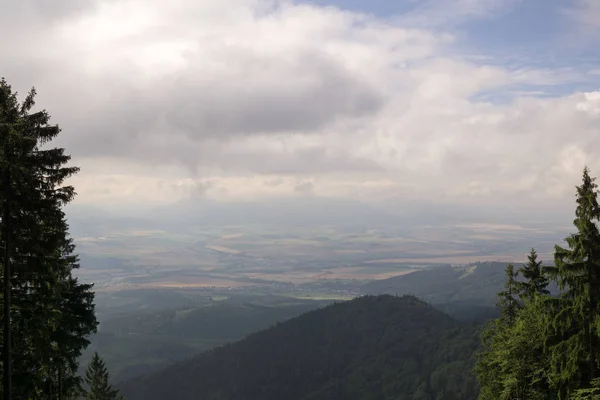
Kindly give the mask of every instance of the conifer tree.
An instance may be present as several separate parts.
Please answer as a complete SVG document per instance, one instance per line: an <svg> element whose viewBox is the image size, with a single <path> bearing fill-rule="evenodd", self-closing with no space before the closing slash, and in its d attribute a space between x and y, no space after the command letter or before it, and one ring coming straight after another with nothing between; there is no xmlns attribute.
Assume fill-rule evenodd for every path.
<svg viewBox="0 0 600 400"><path fill-rule="evenodd" d="M0 123L3 145L0 156L3 173L0 179L0 202L3 230L1 247L10 247L10 292L12 299L10 306L12 341L12 398L45 398L60 391L65 397L77 390L81 380L77 377L77 360L88 343L87 336L96 330L92 286L79 283L71 272L79 267L72 240L68 235L68 227L62 207L75 197L74 187L64 184L65 180L77 172L78 168L66 165L70 159L63 149L49 147L48 143L60 133L59 126L49 124L50 115L45 111L32 112L36 92L33 88L21 104L5 80L0 79ZM7 259L1 264L4 271Z"/></svg>
<svg viewBox="0 0 600 400"><path fill-rule="evenodd" d="M517 299L518 289L516 278L517 274L513 264L508 264L505 271L506 277L504 290L498 293L498 301L497 305L501 310L500 318L490 321L481 333L482 349L477 358L477 364L475 369L481 389L479 399L484 400L495 400L512 398L522 386L513 382L507 383L507 379L513 376L507 368L506 360L511 353L507 344L512 338L511 334L518 316L519 306Z"/></svg>
<svg viewBox="0 0 600 400"><path fill-rule="evenodd" d="M87 368L85 375L85 381L89 388L86 394L86 400L118 400L122 398L118 390L112 388L109 382L109 374L104 362L100 357L97 352L95 352Z"/></svg>
<svg viewBox="0 0 600 400"><path fill-rule="evenodd" d="M538 261L536 251L532 248L528 257L528 263L519 269L518 273L522 275L525 280L517 283L519 290L519 297L523 300L532 300L535 295L549 294L547 288L549 281L545 275L542 268L542 261Z"/></svg>
<svg viewBox="0 0 600 400"><path fill-rule="evenodd" d="M499 299L497 306L501 308L501 315L507 325L513 325L517 315L518 310L520 306L516 298L518 294L518 283L516 280L518 273L515 269L513 264L508 264L505 271L506 275L506 278L504 290L498 293Z"/></svg>
<svg viewBox="0 0 600 400"><path fill-rule="evenodd" d="M546 400L557 399L549 384L547 371L549 367L548 355L544 347L544 333L549 318L546 309L544 296L535 296L531 301L526 301L523 307L519 309L512 324L507 323L508 319L501 317L491 321L487 324L482 333L482 346L477 358L475 370L480 387L479 400L512 400L516 399L539 400Z"/></svg>
<svg viewBox="0 0 600 400"><path fill-rule="evenodd" d="M567 398L574 389L586 389L594 379L599 378L600 350L599 330L600 326L600 233L596 224L600 219L600 208L597 197L597 186L586 167L583 172L582 184L577 187L576 203L576 218L574 222L577 231L566 238L567 248L555 246L555 267L547 269L556 278L562 293L555 305L557 311L549 334L553 339L551 350L552 380L562 399Z"/></svg>
<svg viewBox="0 0 600 400"><path fill-rule="evenodd" d="M513 309L511 282L514 278L512 270L507 269L507 285L499 304L503 306L502 316L489 324L482 337L483 350L479 356L476 369L481 388L480 399L498 399L531 398L568 400L585 399L600 399L600 234L597 224L600 220L597 186L585 167L581 185L577 186L575 220L576 232L566 238L567 247L555 246L554 266L542 268L534 251L530 253L528 264L521 269L526 282L519 282L520 294L525 303L518 312ZM558 283L561 293L556 297L550 296L546 290L547 281L545 274Z"/></svg>

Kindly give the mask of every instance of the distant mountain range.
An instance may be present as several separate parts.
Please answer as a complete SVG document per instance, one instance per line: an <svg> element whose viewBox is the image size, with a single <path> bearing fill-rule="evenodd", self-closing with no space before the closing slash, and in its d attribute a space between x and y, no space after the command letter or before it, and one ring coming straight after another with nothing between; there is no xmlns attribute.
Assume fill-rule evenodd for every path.
<svg viewBox="0 0 600 400"><path fill-rule="evenodd" d="M480 323L497 316L498 311L495 305L497 301L497 293L501 291L505 282L505 270L508 263L498 262L480 262L462 266L444 266L427 269L383 280L369 282L362 287L361 291L366 294L377 295L381 294L402 295L414 295L438 309L462 321ZM550 283L549 288L553 293L558 290L556 284ZM518 268L522 264L514 264Z"/></svg>
<svg viewBox="0 0 600 400"><path fill-rule="evenodd" d="M448 303L465 302L485 306L494 306L496 302L496 295L501 289L505 280L505 269L507 264L502 262L482 262L467 265L454 267L450 265L421 270L408 274L368 283L362 287L362 291L367 294L386 294L403 295L408 294L413 295L433 305Z"/></svg>

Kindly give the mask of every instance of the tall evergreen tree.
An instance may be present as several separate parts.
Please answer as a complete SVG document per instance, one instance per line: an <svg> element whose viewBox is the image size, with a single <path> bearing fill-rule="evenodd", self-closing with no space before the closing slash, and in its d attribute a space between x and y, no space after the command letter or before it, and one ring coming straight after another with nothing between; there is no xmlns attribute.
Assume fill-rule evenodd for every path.
<svg viewBox="0 0 600 400"><path fill-rule="evenodd" d="M86 399L91 400L118 400L122 398L118 390L112 388L109 382L109 374L104 362L100 357L97 352L95 352L87 368L85 375L85 381L89 388L86 394Z"/></svg>
<svg viewBox="0 0 600 400"><path fill-rule="evenodd" d="M497 306L501 308L501 315L507 325L513 325L517 315L520 306L516 298L518 295L518 283L516 279L518 273L515 269L513 264L508 264L505 271L506 275L506 278L504 290L498 293L499 299Z"/></svg>
<svg viewBox="0 0 600 400"><path fill-rule="evenodd" d="M482 349L477 358L477 364L475 369L481 388L479 399L486 400L496 400L516 395L517 390L513 384L507 386L506 379L508 375L506 362L508 353L507 340L511 338L510 333L515 325L519 309L519 304L516 298L518 294L517 275L513 264L508 264L505 271L506 277L504 290L498 293L498 300L497 305L501 310L500 318L490 321L481 333Z"/></svg>
<svg viewBox="0 0 600 400"><path fill-rule="evenodd" d="M545 304L542 296L535 296L532 300L525 303L524 307L519 310L513 325L502 324L502 319L492 320L486 327L483 334L482 351L478 357L475 370L480 386L479 400L512 400L517 399L538 400L549 400L555 398L548 382L547 375L548 356L544 349L543 335L548 316L545 310Z"/></svg>
<svg viewBox="0 0 600 400"><path fill-rule="evenodd" d="M3 144L0 161L8 173L3 174L0 183L0 204L3 209L3 232L1 245L6 246L8 236L11 250L10 259L11 266L10 287L12 295L11 314L13 381L12 393L14 398L44 398L60 390L65 396L76 391L80 383L77 373L77 360L89 342L85 337L96 331L92 286L79 283L71 272L79 266L73 243L68 234L68 227L62 207L75 197L74 187L64 184L65 180L77 172L78 168L66 166L70 158L62 148L52 148L46 145L61 132L58 126L49 124L50 115L44 110L33 113L35 90L31 91L21 103L3 78L0 82L0 122Z"/></svg>
<svg viewBox="0 0 600 400"><path fill-rule="evenodd" d="M532 300L535 295L549 294L549 291L546 289L549 283L549 279L544 273L542 266L542 261L538 261L536 251L532 248L528 257L528 262L518 270L518 274L522 275L525 280L517 283L519 290L519 295L522 300Z"/></svg>
<svg viewBox="0 0 600 400"><path fill-rule="evenodd" d="M600 220L600 208L597 197L597 186L586 167L583 172L582 184L577 187L576 203L576 218L574 222L577 231L566 238L567 248L555 246L555 267L548 269L559 285L561 294L555 306L557 311L549 333L553 341L551 348L552 360L552 380L556 388L560 390L561 399L567 398L574 389L583 389L589 386L595 378L599 378L600 351L600 233L596 223Z"/></svg>
<svg viewBox="0 0 600 400"><path fill-rule="evenodd" d="M597 224L600 219L597 187L586 166L583 172L582 184L577 187L575 221L576 232L566 238L567 247L555 246L555 265L542 268L534 251L530 253L529 262L522 270L526 281L519 283L524 306L517 312L511 310L511 289L512 271L507 269L507 286L499 303L504 306L502 316L488 325L483 334L483 349L478 360L476 370L481 387L480 399L531 398L568 400L583 399L600 399L600 232ZM557 282L561 291L556 298L547 294L545 274Z"/></svg>
<svg viewBox="0 0 600 400"><path fill-rule="evenodd" d="M480 386L479 400L511 400L515 399L542 400L556 399L555 391L552 390L548 377L549 357L545 347L545 337L552 315L549 311L547 284L548 280L542 269L542 263L538 261L536 252L533 248L528 257L528 263L516 272L513 265L508 265L506 269L506 281L504 290L498 294L499 298L498 306L501 307L501 316L487 324L482 333L482 349L478 356L475 370ZM518 273L523 273L525 281L516 281ZM520 304L516 298L517 294L523 300Z"/></svg>

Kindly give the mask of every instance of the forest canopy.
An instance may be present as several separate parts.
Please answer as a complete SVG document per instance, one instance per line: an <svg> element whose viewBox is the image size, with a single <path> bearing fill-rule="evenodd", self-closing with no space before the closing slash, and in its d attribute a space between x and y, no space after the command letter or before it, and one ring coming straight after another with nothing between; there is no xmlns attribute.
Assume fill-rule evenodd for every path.
<svg viewBox="0 0 600 400"><path fill-rule="evenodd" d="M478 357L476 371L481 388L479 398L483 400L522 399L600 399L600 234L597 223L600 219L597 185L587 166L583 171L582 184L576 188L575 232L565 239L566 246L555 245L554 265L544 266L538 261L536 251L532 250L527 264L517 271L512 264L506 268L506 287L499 295L499 306L502 312L500 317L488 323L482 335L482 350ZM550 281L558 283L559 293L553 296L548 293L547 286Z"/></svg>

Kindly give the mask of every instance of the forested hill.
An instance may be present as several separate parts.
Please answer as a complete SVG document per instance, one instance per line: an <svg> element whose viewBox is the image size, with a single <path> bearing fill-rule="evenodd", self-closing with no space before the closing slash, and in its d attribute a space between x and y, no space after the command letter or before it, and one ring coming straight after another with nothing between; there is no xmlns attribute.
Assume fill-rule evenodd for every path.
<svg viewBox="0 0 600 400"><path fill-rule="evenodd" d="M434 304L457 302L472 302L477 304L494 306L497 300L497 294L502 288L504 284L506 263L492 262L482 262L458 267L447 266L431 268L383 280L371 282L363 286L363 292L369 294L390 294L399 295L410 294L418 297L429 303Z"/></svg>
<svg viewBox="0 0 600 400"><path fill-rule="evenodd" d="M240 303L229 299L191 309L162 311L153 313L119 316L102 321L99 332L94 337L82 360L86 365L96 350L103 355L115 383L162 368L195 354L223 344L241 339L249 334L268 328L278 322L287 320L314 309L332 303L328 301L298 301L286 299L287 304L279 305L256 304L249 302Z"/></svg>
<svg viewBox="0 0 600 400"><path fill-rule="evenodd" d="M130 400L178 399L247 400L254 399L271 400L336 400L402 399L421 400L438 398L467 400L477 398L477 387L472 371L473 355L479 344L477 333L471 328L466 327L414 297L367 296L316 310L252 335L241 341L200 355L157 372L122 384L122 393Z"/></svg>
<svg viewBox="0 0 600 400"><path fill-rule="evenodd" d="M497 295L503 288L506 280L505 271L507 264L499 262L478 262L463 266L445 266L431 268L383 280L375 281L365 284L361 289L362 293L374 295L386 294L397 295L414 295L455 318L467 322L474 322L480 324L492 318L497 317L499 312L496 306L498 299ZM556 293L558 288L555 282L550 282L548 289L551 293ZM518 267L522 264L514 264ZM522 280L521 276L516 280Z"/></svg>

